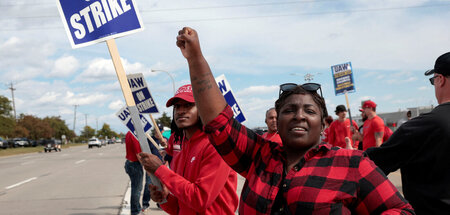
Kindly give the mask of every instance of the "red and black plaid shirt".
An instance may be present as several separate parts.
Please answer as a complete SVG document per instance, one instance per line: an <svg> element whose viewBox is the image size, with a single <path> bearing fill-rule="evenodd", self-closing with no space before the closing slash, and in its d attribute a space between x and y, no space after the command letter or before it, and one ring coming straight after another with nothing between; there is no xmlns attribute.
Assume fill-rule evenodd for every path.
<svg viewBox="0 0 450 215"><path fill-rule="evenodd" d="M268 214L272 213L291 214L349 214L353 213L360 214L415 214L412 208L382 172L373 162L363 155L360 151L343 149L326 144L321 144L307 152L302 161L284 175L285 159L284 150L280 144L267 141L232 118L233 113L228 105L223 112L205 127L205 131L221 156L233 169L246 178L240 199L239 214ZM282 194L282 203L279 207L273 205L280 190Z"/></svg>

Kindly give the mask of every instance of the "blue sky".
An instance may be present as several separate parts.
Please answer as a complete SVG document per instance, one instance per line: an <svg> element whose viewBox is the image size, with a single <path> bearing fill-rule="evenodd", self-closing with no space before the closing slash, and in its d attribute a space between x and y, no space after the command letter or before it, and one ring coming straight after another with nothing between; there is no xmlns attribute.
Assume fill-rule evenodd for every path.
<svg viewBox="0 0 450 215"><path fill-rule="evenodd" d="M377 1L331 0L275 1L251 0L227 1L205 0L186 1L176 0L152 1L136 0L146 29L142 32L116 39L117 45L127 73L143 73L159 109L170 114L172 110L165 107L165 103L173 94L171 78L164 72L150 73L151 68L168 71L173 77L177 88L189 82L187 63L175 45L176 33L184 26L190 26L198 31L202 48L215 76L225 74L247 119L246 125L250 127L263 126L265 110L272 106L277 98L279 85L288 82L303 83L305 74L314 74L314 82L321 83L329 112L333 113L336 105L345 104L345 96L334 96L330 66L351 61L356 85L356 92L348 95L353 115L358 111L361 100L372 99L378 104L377 112L391 112L417 106L437 105L432 86L423 74L425 70L432 68L437 57L450 50L450 30L448 22L450 18L450 1L406 0ZM85 124L95 128L107 123L117 132L127 131L115 114L125 103L106 45L102 43L78 49L71 48L54 0L6 0L1 2L0 29L0 95L12 98L7 85L13 82L17 113L31 114L39 117L52 116L61 116L72 130L74 117L74 105L79 105L77 109L76 130L78 134Z"/></svg>

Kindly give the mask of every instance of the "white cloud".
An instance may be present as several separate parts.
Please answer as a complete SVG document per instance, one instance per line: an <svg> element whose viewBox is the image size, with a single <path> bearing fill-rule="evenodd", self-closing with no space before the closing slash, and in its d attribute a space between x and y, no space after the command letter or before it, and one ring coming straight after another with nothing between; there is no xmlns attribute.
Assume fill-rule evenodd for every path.
<svg viewBox="0 0 450 215"><path fill-rule="evenodd" d="M48 74L49 77L62 78L68 77L71 75L78 69L79 65L79 61L73 56L63 56L56 60L54 63L52 71Z"/></svg>
<svg viewBox="0 0 450 215"><path fill-rule="evenodd" d="M125 103L121 100L114 100L116 101L112 101L108 106L108 108L112 110L117 111L124 107L125 105Z"/></svg>
<svg viewBox="0 0 450 215"><path fill-rule="evenodd" d="M422 86L418 88L418 90L423 91L430 89L431 88L424 86Z"/></svg>
<svg viewBox="0 0 450 215"><path fill-rule="evenodd" d="M237 94L237 96L243 96L241 97L248 96L265 94L269 94L272 95L277 93L279 89L279 86L273 85L271 86L251 86L239 91Z"/></svg>
<svg viewBox="0 0 450 215"><path fill-rule="evenodd" d="M88 83L109 80L113 80L117 79L116 72L113 63L111 59L97 58L88 63L87 68L79 75L75 78L74 82L86 82ZM150 70L139 62L135 63L129 63L128 60L122 58L121 61L126 74L135 73L142 73L147 72Z"/></svg>

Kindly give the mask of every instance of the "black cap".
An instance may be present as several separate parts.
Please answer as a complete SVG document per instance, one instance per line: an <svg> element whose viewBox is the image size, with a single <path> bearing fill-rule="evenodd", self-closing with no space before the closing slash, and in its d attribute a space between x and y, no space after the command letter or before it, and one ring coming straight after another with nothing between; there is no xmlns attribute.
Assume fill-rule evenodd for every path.
<svg viewBox="0 0 450 215"><path fill-rule="evenodd" d="M336 108L335 113L337 114L341 112L346 112L347 111L344 105L338 105Z"/></svg>
<svg viewBox="0 0 450 215"><path fill-rule="evenodd" d="M438 57L435 63L434 69L429 70L425 72L425 74L426 76L431 75L435 73L438 73L443 75L446 76L450 75L450 52L448 52Z"/></svg>

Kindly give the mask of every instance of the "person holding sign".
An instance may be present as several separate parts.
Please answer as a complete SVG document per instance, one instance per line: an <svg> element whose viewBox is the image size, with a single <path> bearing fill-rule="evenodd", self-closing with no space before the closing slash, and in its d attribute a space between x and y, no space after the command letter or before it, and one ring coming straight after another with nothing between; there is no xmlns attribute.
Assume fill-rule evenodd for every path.
<svg viewBox="0 0 450 215"><path fill-rule="evenodd" d="M161 208L170 214L234 214L237 208L238 202L238 197L236 192L237 186L237 174L223 160L211 144L206 134L203 130L203 126L199 117L192 91L191 85L184 85L178 89L174 97L168 100L166 107L174 106L174 114L173 119L176 126L173 130L174 132L169 140L169 145L181 145L181 150L173 158L170 164L171 170L167 167L154 155L147 153L143 153L139 154L140 160L146 170L158 177L163 184L163 191L158 191L156 187L151 185L150 187L152 199L156 202L160 202L164 199L167 199L167 203L161 204ZM175 141L176 143L171 143L170 141Z"/></svg>
<svg viewBox="0 0 450 215"><path fill-rule="evenodd" d="M359 147L358 146L358 141L353 141L347 146L346 140L344 139L349 138L351 138L353 134L352 130L358 130L358 126L354 120L352 120L352 123L353 129L350 128L350 121L351 120L346 117L347 111L344 105L338 105L336 108L335 112L338 117L338 119L334 121L330 124L329 130L328 143L334 146L338 146L338 147L351 149Z"/></svg>
<svg viewBox="0 0 450 215"><path fill-rule="evenodd" d="M262 135L262 137L271 141L274 142L281 144L282 142L280 137L278 133L277 126L277 114L274 107L273 109L273 107L266 111L266 115L265 122L268 128L268 131Z"/></svg>
<svg viewBox="0 0 450 215"><path fill-rule="evenodd" d="M415 214L412 208L382 172L361 151L344 149L320 143L320 135L324 127L324 119L327 115L325 101L321 94L320 84L308 83L302 85L292 84L284 84L280 86L279 99L275 102L278 130L282 141L282 145L266 140L234 119L232 110L227 104L216 84L210 68L201 51L197 31L186 27L179 31L177 45L188 62L193 91L198 112L211 142L222 157L233 169L246 178L240 199L239 214L402 214Z"/></svg>
<svg viewBox="0 0 450 215"><path fill-rule="evenodd" d="M144 173L141 164L138 159L137 154L142 151L139 142L130 131L128 131L125 138L126 152L126 161L124 167L126 172L129 176L131 184L130 207L130 211L132 215L140 214L141 210L145 212L145 209L149 207L150 196L150 192L148 186L151 182L150 177L145 173L145 184L144 191L142 199L142 208L140 202L140 198L142 190L143 179ZM149 146L153 149L152 144L148 142ZM161 160L161 157L157 158Z"/></svg>

